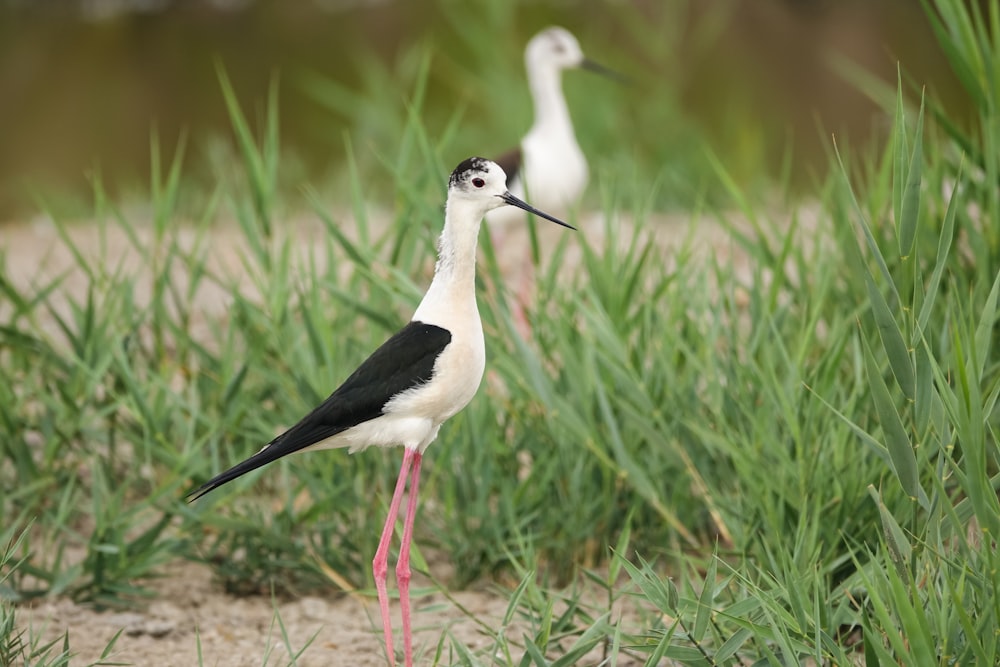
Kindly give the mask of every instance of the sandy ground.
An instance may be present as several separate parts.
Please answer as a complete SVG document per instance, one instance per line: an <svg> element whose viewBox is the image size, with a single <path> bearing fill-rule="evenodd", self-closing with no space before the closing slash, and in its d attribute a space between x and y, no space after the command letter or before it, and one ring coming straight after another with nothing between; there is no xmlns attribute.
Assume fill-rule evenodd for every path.
<svg viewBox="0 0 1000 667"><path fill-rule="evenodd" d="M189 666L199 664L199 651L204 665L235 667L266 664L271 665L289 664L289 652L301 652L297 664L307 667L332 664L385 665L377 606L349 595L327 597L323 593L291 601L274 601L260 597L237 598L223 594L213 582L208 568L187 562L177 562L164 572L164 578L152 583L158 599L142 610L118 612L98 612L65 599L48 600L20 612L18 620L51 639L68 630L70 646L77 655L73 664L89 664L97 660L117 633L122 632L106 660L137 665ZM439 615L416 612L418 627L435 627L447 621ZM422 631L417 642L421 649L438 638ZM278 617L288 634L287 646L277 621Z"/></svg>
<svg viewBox="0 0 1000 667"><path fill-rule="evenodd" d="M56 639L68 630L71 649L76 653L72 665L89 665L99 660L108 643L121 632L105 663L183 667L201 664L219 667L242 667L291 664L290 654L298 654L295 663L299 667L338 665L382 667L386 664L377 601L366 597L317 591L315 596L275 601L261 597L231 597L220 591L207 568L190 562L176 562L151 586L159 596L145 610L98 612L65 599L52 599L19 610L18 621L48 639ZM453 601L438 593L413 599L415 662L430 665L445 632L474 653L488 652L494 642L483 633L478 623L499 629L508 603L507 596L483 591L452 592ZM397 651L401 650L398 605L392 605ZM518 644L526 626L515 624L507 628L508 636ZM442 665L454 664L449 660L451 640L445 638ZM602 658L598 650L579 664L598 664ZM625 666L642 664L624 657L618 664ZM426 583L414 577L414 589ZM278 618L289 638L286 643ZM485 656L482 664L491 664Z"/></svg>
<svg viewBox="0 0 1000 667"><path fill-rule="evenodd" d="M199 649L203 664L224 667L289 664L288 649L276 620L275 610L286 628L291 652L302 651L297 666L342 665L386 665L376 602L366 597L317 591L315 596L278 602L261 598L236 598L224 594L205 567L178 561L150 585L159 595L146 609L123 612L98 612L64 599L45 600L19 609L17 621L43 637L56 638L68 631L71 649L77 654L73 666L95 663L116 633L122 632L106 660L115 664L185 666L199 664ZM499 628L509 599L496 593L468 591L453 594L467 614L439 594L413 600L418 664L430 664L444 632L475 652L488 650L492 644L468 614L491 628ZM0 244L6 252L7 273L21 290L67 270L74 262L51 223L43 220L0 226ZM692 222L679 217L649 224L668 258L691 230L697 238L692 245L746 275L750 265L724 230L711 221ZM136 300L146 301L153 280L120 230L110 225L102 232L97 224L80 223L70 229L75 244L92 255L112 259L138 274ZM221 223L208 230L213 268L237 276L241 268L242 234L234 225ZM223 317L231 298L223 287L206 285L195 297L204 320ZM322 227L315 219L292 220L299 253L308 256ZM584 218L580 231L592 240L602 238L602 221ZM78 298L85 294L86 282L76 269L64 288ZM507 248L528 247L526 238L516 230L505 236ZM181 228L177 231L182 244L194 245L198 237L193 230ZM502 265L518 266L516 255L501 256ZM599 652L578 664L600 664ZM508 637L521 639L519 628L508 628ZM642 664L623 655L618 665ZM542 227L543 234L560 234L565 230ZM446 651L440 664L451 664ZM398 609L394 609L395 623L399 623ZM138 231L148 240L149 231Z"/></svg>

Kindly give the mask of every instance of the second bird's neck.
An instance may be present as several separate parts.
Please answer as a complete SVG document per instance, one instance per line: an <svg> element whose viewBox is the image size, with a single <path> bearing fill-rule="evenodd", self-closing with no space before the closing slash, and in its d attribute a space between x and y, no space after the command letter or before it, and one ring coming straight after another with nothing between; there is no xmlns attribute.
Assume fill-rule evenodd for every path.
<svg viewBox="0 0 1000 667"><path fill-rule="evenodd" d="M572 135L572 124L567 105L561 87L561 70L553 67L529 68L529 81L534 107L535 116L533 130L545 130L546 132L567 131Z"/></svg>

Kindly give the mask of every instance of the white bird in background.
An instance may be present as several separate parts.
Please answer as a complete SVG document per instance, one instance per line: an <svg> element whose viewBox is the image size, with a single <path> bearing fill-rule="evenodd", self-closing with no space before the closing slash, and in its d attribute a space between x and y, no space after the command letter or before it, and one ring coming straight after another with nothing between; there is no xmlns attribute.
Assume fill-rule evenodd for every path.
<svg viewBox="0 0 1000 667"><path fill-rule="evenodd" d="M586 187L588 180L588 167L586 159L578 144L561 84L562 71L571 68L583 68L620 80L625 80L621 75L585 57L577 39L563 27L550 27L537 34L528 42L525 52L525 63L534 109L534 123L517 147L495 159L507 174L510 192L520 198L532 198L542 208L563 214L572 209ZM499 250L503 247L505 226L524 219L524 214L510 208L493 210L487 217L494 246ZM530 269L517 271L521 277L520 295L514 302L513 313L522 335L530 331L524 314L522 300L531 283Z"/></svg>
<svg viewBox="0 0 1000 667"><path fill-rule="evenodd" d="M404 445L404 457L373 564L373 568L389 665L395 664L387 589L388 552L407 479L412 474L396 573L401 607L405 665L412 667L412 639L409 592L411 572L409 564L410 547L417 504L418 481L423 453L436 438L441 424L466 406L477 392L485 369L485 344L475 291L475 270L478 235L484 214L507 204L569 228L573 227L526 204L507 190L505 173L496 163L475 156L460 163L450 175L444 227L439 241L437 262L432 283L409 323L382 345L320 405L254 455L205 483L190 494L191 501L234 479L286 455L304 450L348 447L352 453L370 446Z"/></svg>

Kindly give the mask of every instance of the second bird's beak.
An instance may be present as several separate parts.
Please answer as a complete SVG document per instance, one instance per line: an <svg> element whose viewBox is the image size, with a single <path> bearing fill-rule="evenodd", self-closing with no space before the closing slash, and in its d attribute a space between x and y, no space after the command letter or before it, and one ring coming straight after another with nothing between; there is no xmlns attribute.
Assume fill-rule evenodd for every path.
<svg viewBox="0 0 1000 667"><path fill-rule="evenodd" d="M506 204L514 206L540 217L570 229L577 230L573 226L539 210L513 195L508 191L502 195L498 195Z"/></svg>
<svg viewBox="0 0 1000 667"><path fill-rule="evenodd" d="M631 80L624 75L601 64L587 58L584 58L580 63L579 68L587 70L599 74L623 84L630 84Z"/></svg>

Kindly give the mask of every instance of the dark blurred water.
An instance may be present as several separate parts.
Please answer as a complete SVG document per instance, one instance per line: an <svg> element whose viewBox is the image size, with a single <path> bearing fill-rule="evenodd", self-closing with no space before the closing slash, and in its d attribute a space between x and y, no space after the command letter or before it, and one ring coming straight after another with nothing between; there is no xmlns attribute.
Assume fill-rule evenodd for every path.
<svg viewBox="0 0 1000 667"><path fill-rule="evenodd" d="M439 29L450 1L349 1L152 0L0 1L0 220L33 210L32 193L40 193L50 202L87 199L87 174L98 164L103 182L130 187L147 181L150 131L155 126L166 147L173 147L181 130L187 131L195 148L202 137L229 132L214 63L223 62L242 101L250 109L264 98L272 73L308 69L357 86L357 57L392 58L409 43ZM807 161L821 162L823 149L817 118L828 128L848 129L859 142L877 134L879 109L829 69L831 52L846 55L885 79L894 81L897 58L953 98L960 98L915 0L850 1L702 0L675 14L685 23L668 49L680 64L672 81L686 109L723 154L759 130L766 168L774 168L784 153L784 139L795 133L794 150ZM286 85L281 100L282 144L298 156L306 173L319 173L334 163L348 120L331 114ZM551 23L615 26L622 12L635 11L665 17L664 11L651 11L661 0L576 1L519 4L515 33L496 37L520 44L538 28ZM726 20L713 22L719 7L725 7Z"/></svg>

